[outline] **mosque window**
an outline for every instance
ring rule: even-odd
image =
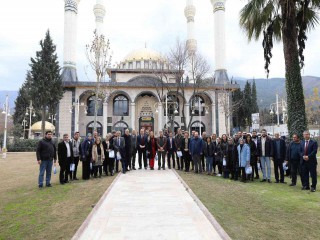
[[[152,64],[152,69],[157,69],[157,64],[154,60]]]
[[[90,96],[87,100],[87,108],[88,106],[87,112],[87,116],[94,116],[95,104],[95,95]],[[103,116],[103,103],[101,99],[98,99],[98,105],[97,116]]]
[[[203,98],[203,97],[196,95],[190,101],[190,115],[195,116],[199,116],[199,109],[201,109],[201,116],[205,116],[205,108],[204,106],[205,102]]]
[[[133,63],[131,62],[129,62],[129,69],[133,69]]]
[[[175,96],[171,95],[168,95],[167,98],[168,114],[168,116],[173,116],[171,115],[179,116],[180,109],[179,104],[180,106],[179,102],[179,98]],[[164,115],[165,117],[167,112],[166,109],[166,105],[165,103],[164,110]],[[175,114],[176,109],[177,111]],[[166,102],[166,99],[165,100]]]
[[[149,69],[149,61],[144,61],[144,67],[145,69]]]
[[[113,115],[116,116],[129,116],[129,103],[128,98],[123,95],[119,95],[115,97],[113,101]]]
[[[136,67],[137,69],[141,69],[141,62],[139,61],[136,62]]]

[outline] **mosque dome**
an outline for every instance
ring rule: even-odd
[[[34,123],[31,127],[32,132],[41,132],[42,121],[37,121],[39,122]],[[49,122],[45,121],[45,131],[53,131],[55,130],[55,126]]]
[[[126,62],[144,60],[158,61],[162,59],[164,59],[163,58],[160,53],[154,50],[147,48],[143,48],[141,49],[135,50],[131,52],[125,57],[123,61]]]

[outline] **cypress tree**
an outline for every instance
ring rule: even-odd
[[[252,106],[251,113],[259,113],[259,110],[257,102],[257,93],[255,80],[253,78],[252,87],[252,92],[251,96],[252,100]]]
[[[44,136],[45,126],[46,112],[47,108],[58,105],[59,101],[63,96],[64,91],[63,89],[62,80],[60,76],[60,69],[58,59],[56,52],[56,47],[53,43],[50,34],[49,30],[45,34],[45,39],[40,41],[41,50],[36,52],[36,57],[31,59],[31,72],[32,80],[30,86],[30,94],[34,104],[36,108],[41,111],[42,127],[42,136]]]
[[[247,80],[245,87],[243,91],[243,95],[244,101],[243,99],[244,105],[244,118],[246,122],[246,126],[250,126],[252,121],[251,122],[252,106],[252,96],[251,85]]]

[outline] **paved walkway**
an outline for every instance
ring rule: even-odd
[[[172,170],[158,171],[135,170],[120,175],[115,181],[110,189],[103,196],[92,212],[85,221],[72,239],[110,239],[114,240],[121,239],[132,239],[143,240],[162,239],[185,240],[190,239],[194,240],[217,239],[222,239],[216,230],[183,185],[180,180]]]

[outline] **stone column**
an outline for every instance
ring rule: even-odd
[[[157,130],[158,134],[161,129],[162,131],[163,125],[163,115],[164,117],[162,103],[157,103],[159,104],[158,113],[158,132]]]
[[[109,103],[105,102],[103,104],[103,136],[104,138],[107,134],[108,118],[108,104]]]
[[[185,128],[187,129],[188,125],[190,121],[190,104],[188,103],[186,103],[184,107],[186,108],[184,109],[185,115],[185,120],[186,124]]]
[[[212,114],[211,112],[212,120],[212,133],[216,133],[216,110],[215,105],[213,102],[211,105],[211,110]]]
[[[130,115],[131,119],[131,128],[136,130],[135,127],[136,129],[135,122],[136,118],[135,113],[135,109],[136,111],[135,104],[136,106],[135,102],[131,102],[130,106],[131,108],[131,117]]]

